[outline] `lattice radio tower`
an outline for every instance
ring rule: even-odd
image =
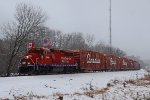
[[[112,34],[111,23],[112,25],[111,18],[111,0],[109,2],[109,8],[110,6],[109,11],[109,51],[111,54],[112,50]]]

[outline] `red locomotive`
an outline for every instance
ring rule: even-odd
[[[56,49],[38,48],[33,48],[35,47],[31,48],[20,62],[19,71],[21,73],[41,73],[60,72],[65,72],[63,73],[70,72],[74,72],[79,71],[83,72],[88,71],[108,71],[127,70],[136,70],[140,69],[140,64],[136,61],[124,57],[120,57],[113,55],[100,53],[96,52],[81,50],[62,50]]]

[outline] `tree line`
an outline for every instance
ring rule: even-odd
[[[32,41],[36,42],[38,46],[42,46],[42,42],[40,45],[39,40],[41,41],[45,38],[48,38],[51,42],[52,40],[52,44],[50,48],[54,48],[61,49],[66,50],[64,49],[76,50],[78,49],[87,50],[104,53],[109,53],[114,54],[120,56],[125,56],[126,54],[124,51],[118,48],[114,47],[111,48],[111,53],[108,45],[100,41],[96,44],[95,41],[94,35],[88,34],[84,35],[84,34],[80,32],[64,33],[58,30],[54,30],[45,25],[45,23],[47,19],[47,17],[44,11],[39,7],[34,7],[34,6],[21,3],[16,8],[15,16],[15,20],[10,23],[7,23],[0,26],[0,31],[1,35],[0,42],[0,74],[4,73],[8,76],[9,76],[11,72],[17,72],[18,66],[20,60],[27,51],[27,44]]]

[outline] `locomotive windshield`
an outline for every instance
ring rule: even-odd
[[[43,54],[43,50],[29,50],[28,53],[34,53]]]

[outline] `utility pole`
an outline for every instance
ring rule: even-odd
[[[111,23],[112,25],[111,18],[111,0],[108,2],[110,3],[109,6],[110,6],[109,11],[109,51],[111,54],[112,50],[112,34]]]

